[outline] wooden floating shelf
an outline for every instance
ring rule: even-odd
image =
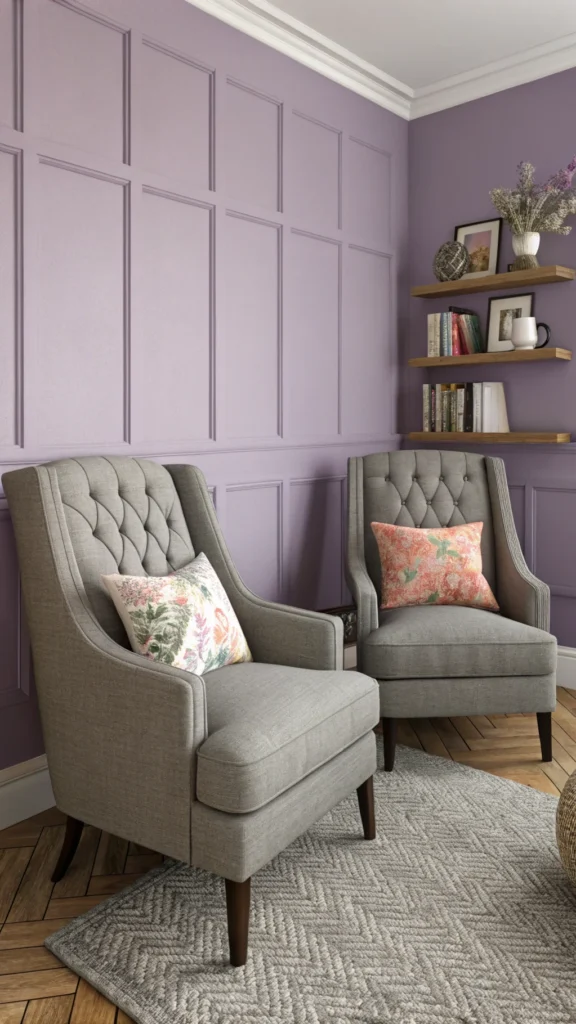
[[[574,280],[576,273],[574,269],[557,265],[550,265],[526,270],[503,273],[474,278],[465,278],[454,281],[438,282],[433,284],[413,287],[410,294],[414,297],[431,298],[500,290],[508,290],[519,287],[526,287],[541,284],[557,283]]]
[[[501,363],[534,362],[556,360],[564,360],[568,361],[572,359],[572,351],[563,348],[549,347],[530,350],[514,350],[502,352],[485,352],[470,354],[462,356],[445,356],[412,358],[408,359],[408,365],[414,367],[454,366],[477,365]]]
[[[409,440],[414,441],[433,443],[447,443],[490,444],[561,444],[570,443],[571,439],[570,433],[564,432],[519,432],[497,433],[463,432],[428,432],[410,432],[408,436]]]

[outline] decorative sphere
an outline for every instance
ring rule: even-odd
[[[469,269],[470,259],[468,251],[464,245],[457,241],[445,242],[439,249],[434,257],[433,266],[434,274],[439,281],[448,281],[460,279]]]
[[[561,860],[565,870],[572,884],[576,887],[576,771],[567,781],[561,794],[558,805],[556,819],[556,836]]]

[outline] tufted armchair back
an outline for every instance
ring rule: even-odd
[[[121,457],[92,457],[68,459],[49,464],[56,474],[59,493],[77,567],[89,601],[100,624],[113,639],[122,644],[126,643],[125,631],[100,578],[100,574],[165,575],[189,563],[194,557],[194,549],[175,484],[167,469],[152,461]]]
[[[420,528],[448,527],[470,522],[483,522],[482,545],[483,572],[491,586],[495,589],[495,558],[490,498],[484,456],[470,453],[416,450],[373,454],[352,460],[356,465],[357,494],[351,494],[351,500],[364,507],[362,515],[365,564],[379,596],[381,592],[381,569],[377,545],[370,524],[376,521],[396,525]]]

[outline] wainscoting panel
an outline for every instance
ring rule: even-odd
[[[333,233],[342,227],[342,133],[331,126],[323,124],[302,113],[294,111],[290,125],[292,146],[287,157],[291,162],[291,171],[286,187],[286,209],[296,221],[317,226],[320,231]]]
[[[141,121],[135,133],[135,148],[134,159],[147,171],[181,179],[191,185],[205,189],[213,188],[214,73],[183,55],[165,48],[151,40],[143,40],[140,69],[141,81],[138,105]]]
[[[285,393],[286,437],[317,436],[333,436],[340,432],[341,316],[341,244],[331,239],[293,230],[287,240],[285,279]]]
[[[226,191],[231,198],[275,212],[282,211],[282,104],[275,98],[259,92],[242,83],[228,79],[226,88],[225,107],[225,169]]]
[[[125,391],[126,355],[129,344],[126,283],[128,186],[119,179],[106,177],[78,166],[43,158],[38,172],[44,201],[38,209],[38,258],[43,274],[38,286],[37,334],[30,352],[30,376],[35,395],[35,415],[43,448],[76,444],[93,447],[129,441]]]
[[[575,555],[573,551],[574,537],[574,524],[576,524],[576,487],[567,484],[537,484],[532,487],[532,510],[533,570],[537,575],[546,573],[546,580],[555,595],[576,599]]]
[[[0,0],[0,474],[7,469],[90,454],[135,456],[199,466],[207,478],[225,537],[245,582],[261,596],[311,607],[337,606],[348,598],[343,579],[344,481],[348,456],[396,448],[396,276],[404,272],[408,124],[390,113],[179,0]],[[0,711],[0,769],[43,753],[9,515],[0,488],[0,701],[9,701]]]
[[[281,434],[280,380],[282,352],[282,289],[281,266],[282,228],[274,223],[230,213],[226,218],[226,268],[223,284],[225,313],[226,379],[226,433],[229,438],[272,438]]]
[[[282,581],[283,561],[282,557],[283,539],[283,481],[266,481],[228,486],[226,490],[226,530],[227,540],[238,571],[248,587],[261,596],[274,601],[281,600],[283,590]]]
[[[213,327],[213,240],[214,208],[180,197],[145,188],[143,195],[138,250],[134,255],[134,262],[140,266],[138,318],[133,325],[132,366],[132,409],[133,439],[136,443],[163,440],[168,444],[210,439],[212,435],[213,402],[212,383],[214,334]]]
[[[34,78],[37,87],[26,92],[26,125],[35,135],[94,153],[115,161],[121,161],[128,158],[129,91],[128,86],[129,62],[129,37],[125,29],[115,22],[102,16],[97,9],[68,0],[46,0],[38,6],[38,17],[34,26],[38,33],[35,59],[39,62]]]

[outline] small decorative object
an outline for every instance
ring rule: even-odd
[[[566,235],[570,233],[571,227],[564,224],[566,217],[576,212],[576,188],[571,184],[576,168],[576,155],[565,169],[561,169],[541,184],[534,181],[534,166],[525,160],[518,165],[518,181],[515,189],[494,188],[490,192],[490,197],[494,205],[511,229],[513,250],[517,258],[512,266],[515,271],[539,266],[536,256],[540,241],[540,232],[547,232]]]
[[[453,241],[442,244],[434,257],[433,266],[434,274],[439,281],[444,281],[457,280],[464,276],[469,267],[470,259],[469,254],[465,246],[458,241]]]
[[[499,253],[502,218],[455,227],[455,239],[464,245],[468,252],[470,261],[468,270],[463,276],[470,278],[488,276],[497,272]]]
[[[512,322],[512,333],[511,338],[514,348],[520,350],[528,350],[545,347],[549,342],[551,335],[550,327],[544,323],[537,323],[535,317],[517,317]],[[543,328],[545,332],[546,336],[542,344],[538,345],[538,328]]]
[[[533,310],[534,293],[527,293],[519,295],[490,299],[488,319],[487,352],[498,352],[509,351],[514,348],[512,341],[512,326],[515,319],[520,318],[531,317]]]
[[[570,776],[563,789],[558,804],[556,816],[556,836],[561,862],[572,884],[576,887],[576,772]]]
[[[357,611],[355,605],[347,605],[327,609],[323,609],[324,612],[341,618],[344,626],[344,645],[356,643],[357,621]]]

